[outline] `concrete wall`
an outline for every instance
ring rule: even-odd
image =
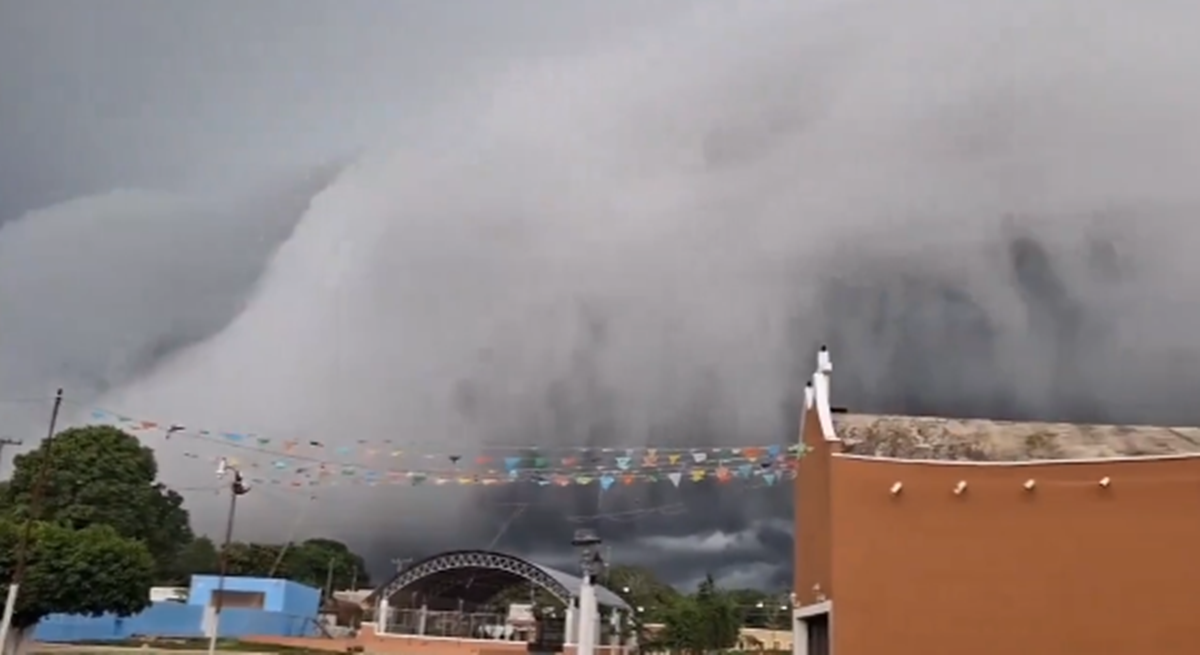
[[[835,651],[848,655],[922,655],[933,652],[978,655],[1054,655],[1096,653],[1107,655],[1193,655],[1200,652],[1200,601],[1200,458],[1039,464],[909,463],[834,455],[831,459],[832,572],[837,591],[831,616]],[[960,479],[969,485],[962,495],[952,493]],[[888,491],[899,480],[903,491],[895,496]],[[1031,492],[1022,485],[1031,478],[1037,483]],[[1107,488],[1098,483],[1107,476],[1112,482]]]
[[[44,642],[101,641],[126,639],[136,636],[151,636],[184,638],[204,636],[202,626],[204,607],[197,605],[167,602],[153,604],[141,614],[124,618],[111,615],[92,617],[73,615],[52,615],[40,622],[35,631],[35,639]],[[271,635],[283,637],[315,636],[316,630],[310,616],[246,609],[226,609],[221,612],[220,633],[222,637],[241,637],[253,635]]]

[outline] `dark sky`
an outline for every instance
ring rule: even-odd
[[[407,3],[361,1],[0,2],[0,404],[3,431],[34,438],[45,407],[23,400],[66,385],[75,422],[90,405],[208,428],[316,436],[333,445],[378,438],[470,451],[501,443],[550,446],[764,444],[794,439],[797,401],[819,342],[834,347],[836,402],[856,409],[1084,420],[1192,422],[1198,312],[1187,302],[1194,287],[1200,102],[1189,72],[1200,47],[1188,32],[1200,10],[1167,1],[1130,6],[1109,0],[947,2],[642,0]],[[563,564],[571,531],[590,522],[603,531],[619,561],[646,563],[680,584],[712,571],[729,584],[781,585],[790,567],[790,503],[785,491],[706,487],[551,490],[515,485],[483,490],[393,487],[323,490],[312,504],[271,489],[247,498],[238,533],[257,540],[321,534],[350,540],[382,571],[391,557],[490,544],[519,503],[527,506],[495,546]],[[159,444],[164,478],[182,487],[212,485],[211,467],[182,453],[220,450],[182,437]],[[220,525],[221,499],[198,491],[188,498],[202,531]]]

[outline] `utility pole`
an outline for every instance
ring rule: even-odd
[[[39,468],[32,487],[30,502],[17,552],[17,566],[8,588],[2,619],[0,619],[0,650],[8,652],[8,638],[18,596],[20,584],[23,580],[27,563],[29,546],[33,525],[38,515],[47,477],[52,469],[52,448],[57,422],[63,399],[63,391],[60,387],[55,394],[45,445],[45,450],[42,454]]]
[[[396,566],[396,572],[399,573],[403,571],[413,560],[413,558],[394,558],[390,561]]]
[[[210,604],[213,608],[211,624],[211,632],[208,648],[208,655],[215,655],[219,629],[219,620],[223,602],[224,584],[227,572],[229,548],[231,543],[238,497],[249,492],[250,488],[244,482],[242,474],[237,468],[228,465],[226,460],[222,458],[219,463],[217,470],[218,478],[223,477],[227,471],[232,471],[234,476],[230,486],[230,501],[223,544],[220,553],[219,575],[217,589],[213,592],[216,596],[210,599]]]
[[[331,557],[328,562],[327,575],[325,586],[325,593],[327,601],[333,598],[333,576],[334,572],[335,558]]]

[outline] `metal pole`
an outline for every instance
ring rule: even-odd
[[[222,608],[224,584],[227,573],[228,559],[228,552],[230,547],[235,517],[237,498],[241,489],[241,478],[240,473],[234,470],[235,477],[230,486],[230,501],[224,538],[219,560],[219,572],[217,588],[214,592],[215,596],[209,599],[213,608],[210,638],[208,648],[208,655],[215,655],[219,628],[220,613]]]
[[[51,459],[52,443],[63,398],[63,391],[60,387],[55,394],[46,440],[46,448],[42,455],[42,460],[32,488],[29,510],[26,517],[17,553],[17,566],[7,592],[3,615],[0,619],[0,652],[8,653],[8,639],[13,616],[18,598],[19,588],[24,576],[27,564],[29,543],[34,523],[38,515],[47,477],[51,469]]]

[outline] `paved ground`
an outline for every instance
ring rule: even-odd
[[[84,645],[64,644],[43,644],[39,643],[30,647],[27,652],[31,655],[45,654],[50,655],[72,655],[97,654],[114,655],[122,653],[144,655],[170,654],[175,655],[207,655],[207,649],[155,648],[149,645],[137,647],[123,646]],[[274,655],[275,651],[267,649],[260,651],[238,650],[222,650],[218,649],[218,653],[229,655]]]

